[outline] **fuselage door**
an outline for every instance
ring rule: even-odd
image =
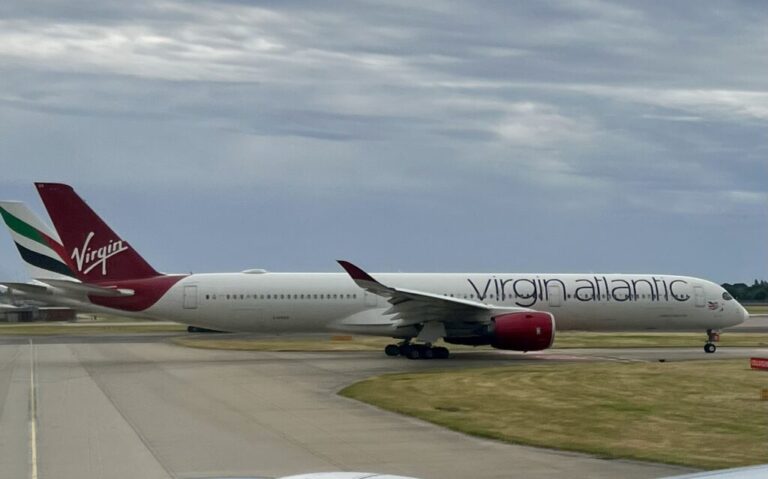
[[[705,305],[705,295],[703,287],[699,286],[694,286],[694,294],[695,306],[698,307],[704,307]]]
[[[560,307],[562,303],[562,289],[559,283],[547,283],[547,293],[549,306],[556,307]]]
[[[197,285],[189,285],[184,287],[183,292],[183,309],[197,309]]]

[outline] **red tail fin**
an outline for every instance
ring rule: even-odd
[[[81,281],[93,283],[146,278],[160,275],[129,245],[110,229],[101,219],[75,192],[70,186],[64,184],[48,183],[36,183],[38,192],[61,239],[67,254],[75,268],[75,273]]]

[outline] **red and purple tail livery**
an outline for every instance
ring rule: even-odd
[[[74,267],[77,278],[84,282],[95,283],[147,278],[159,275],[129,244],[118,236],[75,192],[69,185],[55,183],[36,183],[38,192],[60,237],[70,264]]]

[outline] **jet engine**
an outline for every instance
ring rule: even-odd
[[[490,345],[498,349],[522,351],[537,351],[549,348],[553,344],[555,333],[555,324],[554,317],[551,313],[536,311],[524,311],[504,314],[493,317],[489,325],[471,335],[453,336],[444,337],[444,341],[448,343],[477,346],[482,345]]]
[[[492,319],[492,338],[490,343],[494,348],[521,351],[538,351],[551,347],[555,336],[555,323],[553,314],[545,312],[518,312],[499,315]]]

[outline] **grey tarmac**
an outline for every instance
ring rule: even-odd
[[[683,473],[689,470],[667,465],[596,458],[586,455],[512,445],[467,436],[337,396],[338,389],[363,378],[389,372],[473,366],[512,365],[525,361],[610,360],[618,361],[738,357],[768,354],[766,349],[723,348],[713,356],[691,349],[564,350],[535,354],[483,352],[460,353],[448,361],[411,361],[374,352],[287,353],[224,351],[185,348],[165,341],[171,334],[0,338],[0,479],[31,478],[31,448],[36,447],[39,479],[141,478],[270,477],[318,471],[361,470],[413,476],[425,479],[476,478],[650,478]],[[37,395],[35,423],[30,422],[30,394]],[[35,367],[35,388],[30,388],[30,368]],[[34,424],[38,440],[31,445],[30,432]]]

